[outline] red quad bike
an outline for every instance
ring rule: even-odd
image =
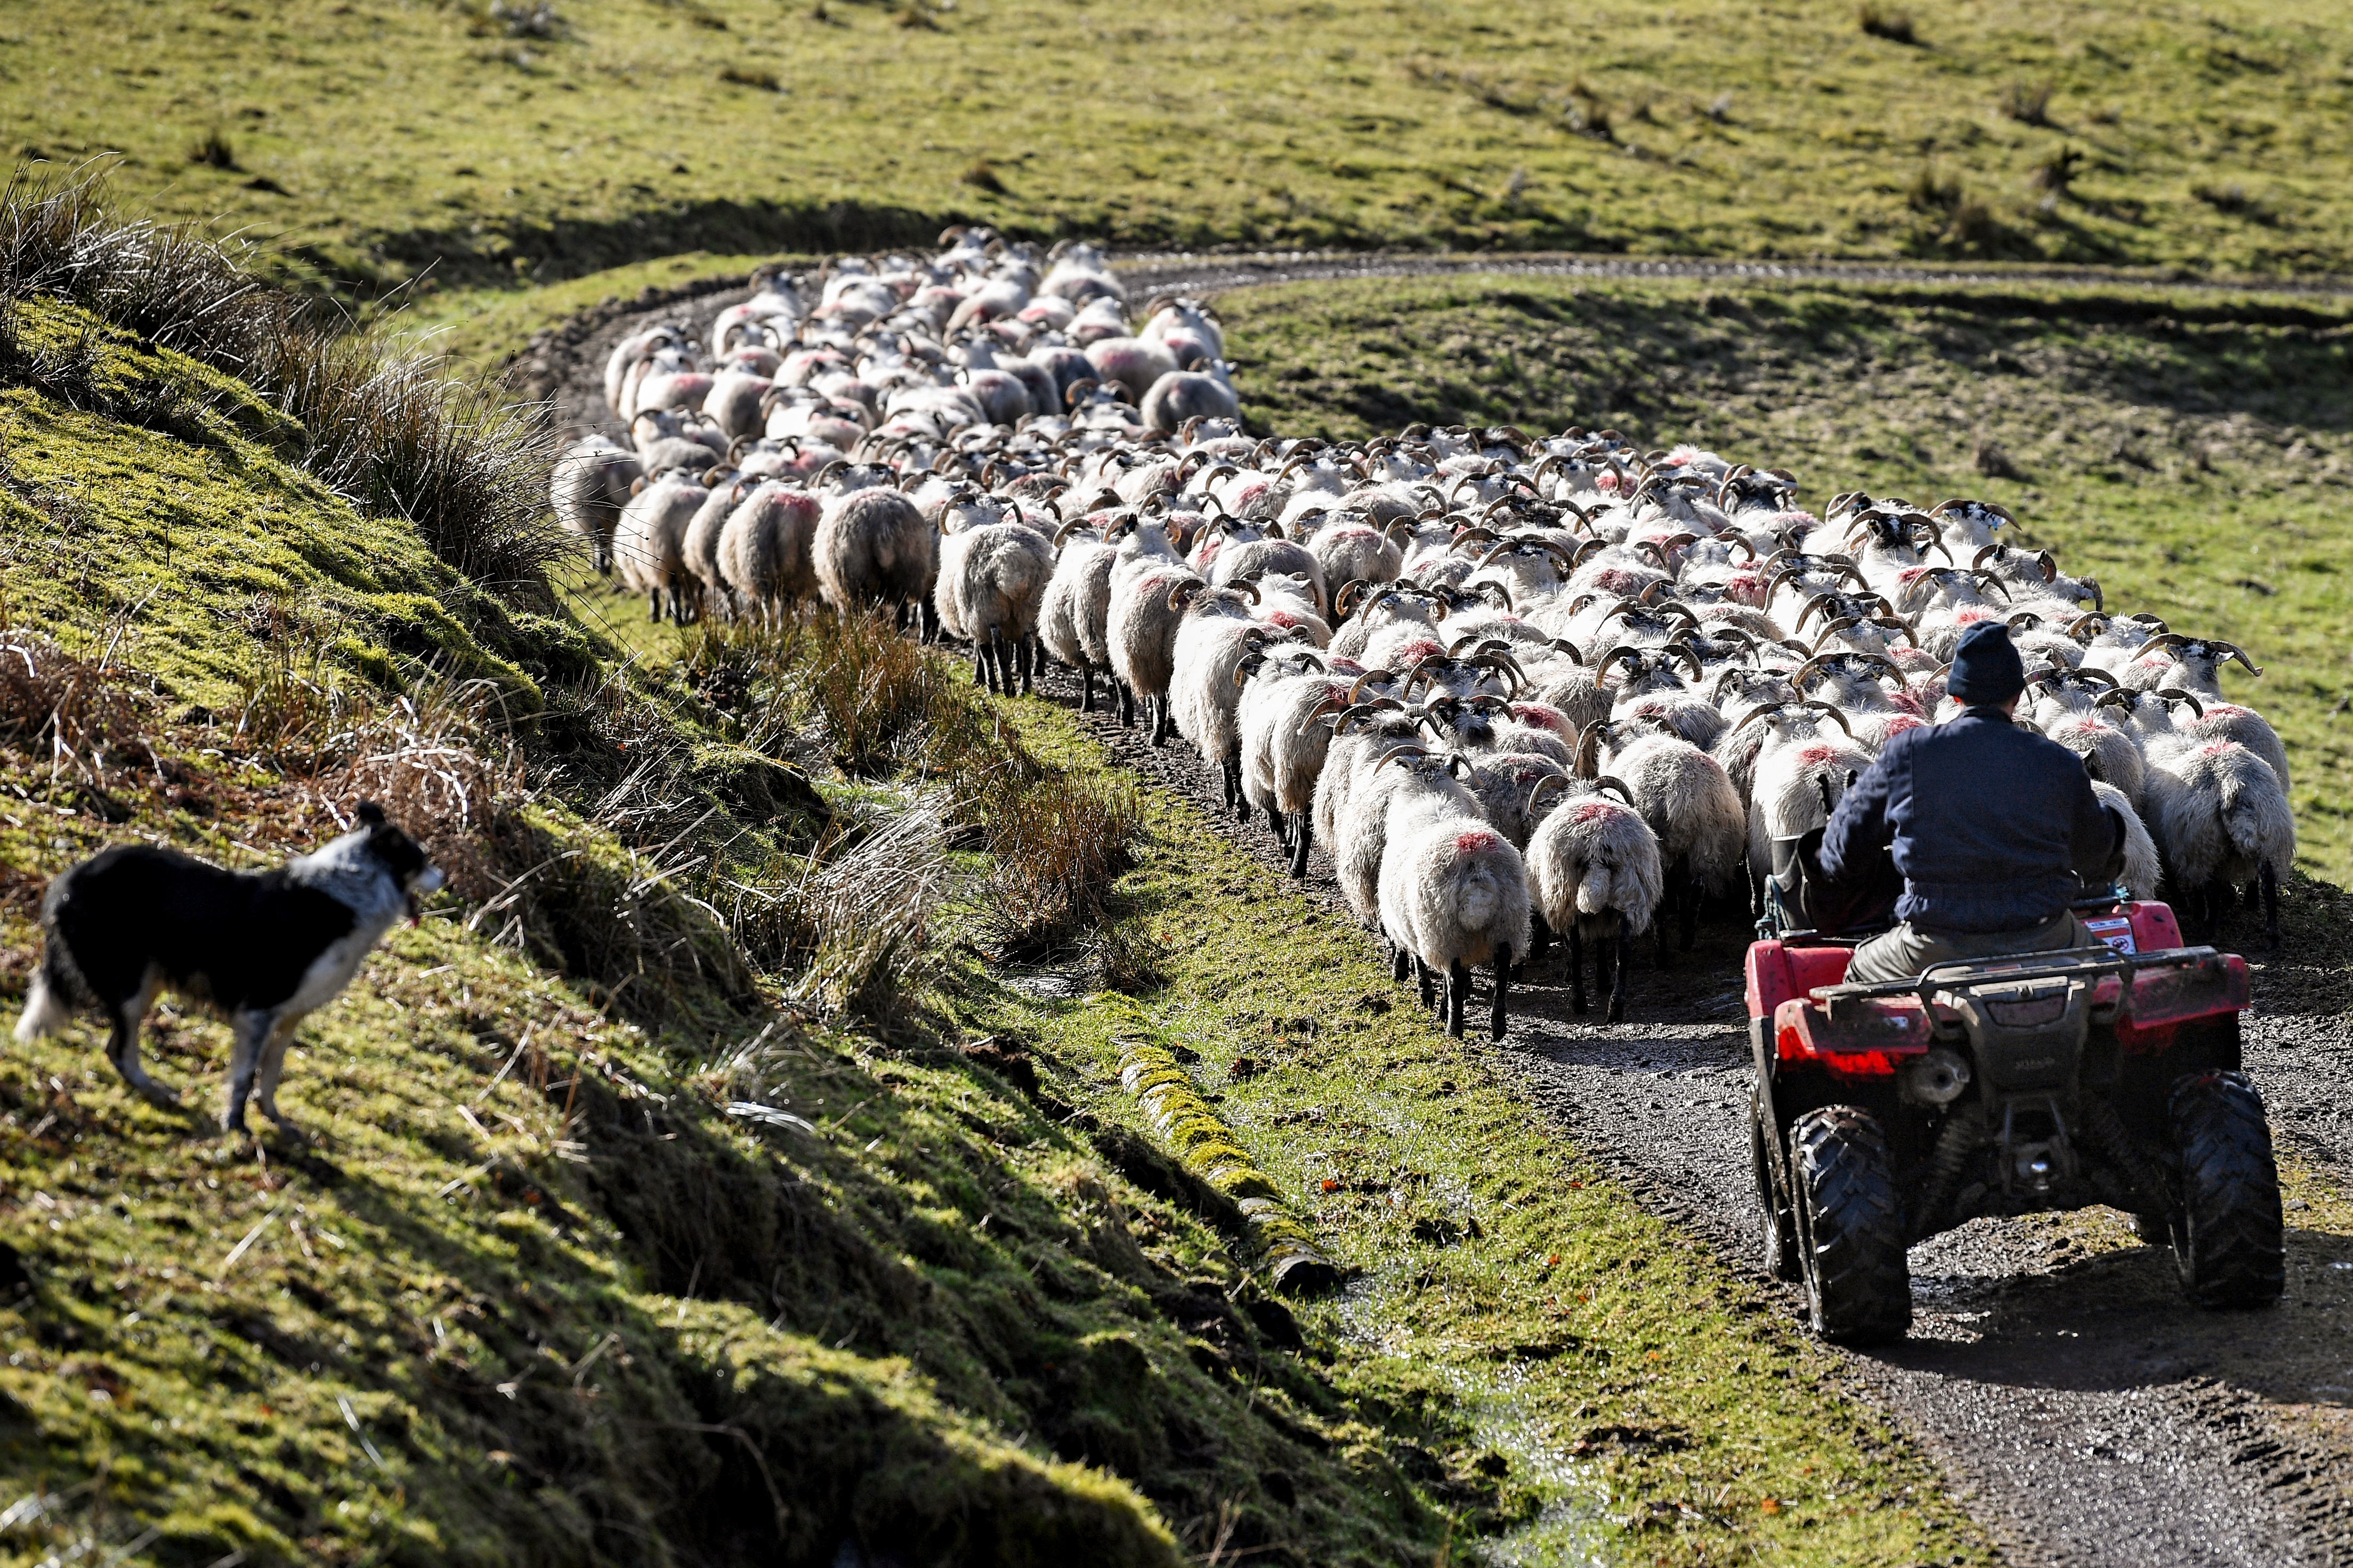
[[[2143,1238],[2170,1242],[2186,1294],[2201,1308],[2255,1306],[2277,1300],[2284,1288],[2282,1205],[2266,1112],[2241,1066],[2240,1016],[2250,995],[2243,959],[2182,944],[2173,912],[2163,903],[2095,900],[2075,907],[2105,945],[1941,964],[1914,981],[1871,985],[1842,984],[1854,944],[1794,930],[1752,944],[1746,959],[1746,992],[1757,1073],[1751,1110],[1752,1151],[1766,1264],[1778,1279],[1803,1281],[1811,1326],[1828,1339],[1853,1345],[1901,1339],[1912,1320],[1907,1247],[1970,1219],[2110,1205],[2134,1215]]]

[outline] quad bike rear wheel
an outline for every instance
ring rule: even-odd
[[[1805,1113],[1792,1127],[1792,1182],[1799,1254],[1811,1325],[1827,1339],[1852,1346],[1901,1340],[1913,1319],[1905,1222],[1887,1146],[1876,1121],[1866,1111],[1851,1106],[1831,1106]]]
[[[2284,1282],[2284,1223],[2274,1155],[2263,1102],[2248,1078],[2237,1071],[2211,1070],[2186,1076],[2174,1086],[2168,1110],[2181,1184],[2181,1217],[2174,1239],[2178,1270],[2186,1293],[2198,1307],[2219,1309],[2270,1305],[2282,1296]]]
[[[1763,1267],[1773,1279],[1794,1283],[1801,1278],[1796,1219],[1789,1204],[1774,1178],[1768,1141],[1776,1136],[1764,1110],[1761,1089],[1752,1091],[1750,1116],[1752,1166],[1758,1203],[1757,1214]]]

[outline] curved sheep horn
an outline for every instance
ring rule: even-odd
[[[2084,590],[2088,592],[2094,599],[2095,613],[2105,612],[2105,595],[2099,581],[2094,577],[2086,576],[2079,579]]]
[[[1379,698],[1362,703],[1352,703],[1335,719],[1334,729],[1335,737],[1345,734],[1354,721],[1373,714],[1389,710],[1404,712],[1404,705],[1392,698]]]
[[[1669,646],[1680,652],[1691,669],[1694,680],[1704,679],[1704,667],[1695,647],[1686,641]]]
[[[1580,731],[1577,747],[1573,755],[1572,771],[1576,777],[1590,778],[1598,769],[1598,751],[1600,739],[1607,727],[1607,721],[1592,721]]]
[[[1467,777],[1476,774],[1476,765],[1458,751],[1450,751],[1447,754],[1446,771],[1460,777]]]
[[[1808,621],[1826,605],[1836,604],[1837,595],[1826,592],[1816,594],[1807,600],[1792,628],[1801,634]]]
[[[1789,705],[1786,703],[1777,702],[1764,705],[1752,709],[1726,731],[1724,739],[1728,740],[1748,725],[1761,718],[1767,718],[1786,711]]]
[[[1971,568],[1973,572],[1984,570],[1986,562],[1989,557],[1999,559],[2006,556],[2006,547],[1999,542],[1981,546],[1973,555]]]
[[[1550,638],[1547,645],[1552,650],[1565,656],[1575,665],[1584,668],[1586,661],[1581,650],[1574,644],[1563,638]]]
[[[1397,672],[1387,668],[1379,668],[1366,671],[1358,676],[1348,689],[1346,695],[1349,703],[1354,705],[1358,703],[1363,687],[1369,682],[1394,684],[1398,679]]]
[[[2006,605],[2014,603],[2014,596],[2005,582],[1997,574],[1990,571],[1972,568],[1968,574],[1983,588],[1989,588],[2000,594]]]
[[[1808,677],[1817,673],[1836,655],[1822,655],[1810,658],[1788,677],[1794,688],[1803,693]]]
[[[1343,585],[1334,596],[1332,602],[1335,619],[1345,619],[1349,614],[1353,604],[1352,591],[1360,592],[1369,591],[1372,585],[1368,580],[1361,578],[1352,578]]]
[[[2224,642],[2214,642],[2208,645],[2211,647],[2223,649],[2223,657],[2219,662],[2239,661],[2253,675],[2261,679],[2263,671],[2253,664],[2247,655],[2234,644]]]
[[[1547,788],[1567,791],[1570,781],[1567,776],[1556,773],[1546,773],[1540,774],[1529,787],[1523,810],[1531,815],[1535,812],[1541,798]]]
[[[2146,639],[2135,651],[2143,654],[2153,651],[2160,651],[2168,647],[2179,647],[2186,645],[2190,639],[2168,631]]]
[[[1852,739],[1853,731],[1847,717],[1835,706],[1826,701],[1810,699],[1804,701],[1803,708],[1826,714]]]
[[[1869,618],[1869,624],[1903,634],[1916,648],[1919,644],[1915,624],[1901,617],[1890,615],[1883,615]]]
[[[1084,518],[1081,517],[1061,525],[1052,536],[1052,542],[1059,549],[1071,531],[1085,528],[1086,524]]]
[[[2195,695],[2177,688],[2164,688],[2157,690],[2154,694],[2169,704],[2176,701],[2183,702],[2190,706],[2196,717],[2202,720],[2204,712],[2202,702]]]
[[[2082,681],[2100,684],[2112,690],[2116,689],[2120,683],[2109,671],[2094,667],[2080,667],[2074,669],[2061,672],[2064,677]]]
[[[2048,549],[2038,552],[2034,558],[2041,572],[2043,583],[2049,584],[2053,581],[2057,575],[2057,565],[2055,558]]]
[[[1207,585],[1198,578],[1178,583],[1171,591],[1167,600],[1167,608],[1173,611],[1180,611]]]
[[[2040,628],[2044,623],[2043,617],[2031,610],[2015,612],[2005,618],[2005,625],[2014,629],[2023,623],[2031,627]]]
[[[1391,747],[1381,755],[1376,763],[1376,767],[1386,766],[1390,763],[1402,757],[1409,760],[1426,757],[1430,754],[1427,748],[1409,742]]]
[[[1595,779],[1591,794],[1598,796],[1607,790],[1614,789],[1623,803],[1630,808],[1639,810],[1633,793],[1624,782],[1613,775],[1603,774]]]
[[[1257,584],[1247,579],[1237,579],[1228,585],[1247,593],[1252,605],[1258,605],[1262,601]]]

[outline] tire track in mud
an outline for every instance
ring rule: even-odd
[[[1885,1411],[1946,1470],[1964,1504],[2016,1563],[2139,1568],[2151,1564],[2353,1564],[2353,1501],[2337,1478],[2353,1458],[2352,1238],[2297,1228],[2291,1214],[2288,1300],[2268,1313],[2206,1314],[2189,1308],[2158,1249],[2086,1250],[2056,1224],[1980,1221],[1914,1249],[1915,1333],[1902,1347],[1841,1353],[1854,1394]],[[1738,968],[1746,931],[1721,917],[1704,925],[1699,949],[1659,967],[1648,941],[1638,943],[1626,1025],[1594,1024],[1571,1013],[1557,952],[1518,985],[1510,1036],[1488,1053],[1536,1107],[1654,1213],[1692,1231],[1795,1314],[1799,1297],[1756,1268],[1745,1106],[1751,1069]],[[2334,1015],[2326,987],[2309,996],[2259,973],[2246,1052],[2283,1150],[2343,1182],[2353,1180],[2353,1024]],[[1977,282],[2028,279],[1939,268],[1536,258],[1147,258],[1121,268],[1130,285],[1203,293],[1305,279],[1482,273]],[[603,360],[623,335],[653,320],[683,321],[698,329],[749,289],[705,283],[624,310],[607,309],[533,340],[533,377],[568,430],[616,430],[601,385]],[[1156,751],[1100,712],[1091,726],[1118,764],[1192,801],[1229,837],[1279,870],[1287,860],[1265,828],[1220,815],[1215,778],[1178,739]],[[1319,848],[1301,895],[1352,921]],[[1076,681],[1049,669],[1040,689],[1075,707]],[[2276,988],[2284,1009],[2266,1016]]]

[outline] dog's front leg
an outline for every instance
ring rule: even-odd
[[[282,1074],[285,1058],[299,1023],[299,1017],[289,1016],[280,1019],[270,1031],[262,1047],[255,1100],[259,1108],[281,1131],[290,1132],[296,1131],[276,1105],[275,1094]]]
[[[222,1123],[225,1132],[245,1129],[245,1108],[254,1088],[256,1076],[273,1031],[276,1016],[267,1009],[239,1012],[233,1020],[235,1038]]]

